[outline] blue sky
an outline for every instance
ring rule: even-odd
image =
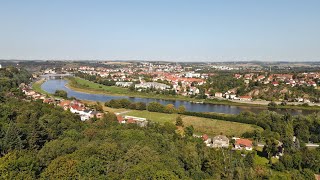
[[[74,59],[85,60],[98,59],[103,60],[128,59],[187,61],[223,61],[246,60],[277,61],[281,60],[302,61],[320,60],[320,0],[297,1],[291,0],[233,0],[133,0],[89,0],[85,1],[81,0],[19,0],[5,1],[0,0],[0,58],[5,59]]]

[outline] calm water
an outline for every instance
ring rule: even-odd
[[[133,102],[143,102],[147,103],[156,101],[164,105],[168,104],[172,104],[176,107],[183,105],[186,107],[187,111],[202,112],[212,112],[230,114],[239,114],[240,112],[247,111],[258,113],[262,111],[268,109],[261,107],[251,107],[223,105],[205,104],[197,104],[186,101],[174,100],[163,100],[147,98],[142,98],[123,96],[114,96],[110,95],[92,94],[84,93],[75,91],[70,89],[65,86],[67,82],[66,80],[61,80],[51,79],[42,84],[41,88],[49,93],[53,93],[57,90],[63,90],[67,92],[69,97],[74,97],[82,100],[99,101],[104,102],[113,99],[119,99],[126,98]],[[293,115],[302,114],[309,114],[314,111],[298,110],[276,110],[277,112],[282,113],[288,112]]]

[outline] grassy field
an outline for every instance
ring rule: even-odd
[[[188,126],[193,125],[195,130],[195,133],[200,135],[205,134],[207,134],[211,136],[217,135],[222,133],[223,134],[229,136],[239,136],[246,132],[250,132],[254,130],[255,129],[260,129],[261,131],[261,128],[252,125],[240,123],[218,120],[205,118],[190,116],[183,116],[185,115],[181,116],[185,126]],[[146,118],[152,121],[162,123],[168,122],[173,123],[175,123],[176,118],[180,115],[176,114],[169,114],[153,112],[143,111],[132,110],[124,114],[128,115]]]
[[[83,79],[76,77],[67,79],[69,80],[67,86],[72,89],[79,91],[91,93],[89,92],[95,92],[99,91],[100,93],[111,94],[115,94],[119,95],[124,94],[129,94],[129,90],[127,88],[123,88],[114,86],[107,86],[99,84]]]
[[[32,85],[32,89],[37,92],[42,94],[46,94],[49,95],[49,93],[48,93],[41,88],[41,85],[46,81],[44,79],[40,79],[40,80],[33,83]]]

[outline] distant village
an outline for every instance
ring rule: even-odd
[[[146,89],[155,89],[158,91],[172,91],[176,94],[184,96],[195,96],[202,93],[207,99],[223,99],[245,101],[251,101],[255,98],[251,94],[239,95],[236,88],[228,90],[224,92],[213,92],[211,88],[202,90],[200,87],[205,87],[208,77],[215,76],[215,73],[205,73],[201,72],[201,69],[195,69],[191,67],[183,67],[178,64],[174,65],[162,64],[163,65],[148,63],[143,63],[135,66],[131,65],[122,67],[113,68],[82,66],[75,68],[63,69],[67,72],[77,72],[109,79],[110,81],[114,81],[116,86],[128,88],[133,88],[138,91],[142,91]],[[254,82],[258,82],[265,85],[270,84],[274,87],[280,86],[280,85],[288,87],[297,87],[302,86],[318,88],[320,81],[320,72],[299,73],[298,75],[288,74],[282,74],[263,72],[265,73],[234,73],[233,78],[236,79],[241,80],[246,84]],[[220,66],[211,66],[211,68],[222,70],[234,70],[234,67]],[[310,100],[301,96],[292,101],[299,102],[310,103]],[[48,69],[43,73],[54,73],[54,70]]]

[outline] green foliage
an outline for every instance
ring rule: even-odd
[[[5,135],[3,139],[3,150],[4,152],[8,152],[12,151],[16,149],[19,150],[23,148],[22,140],[21,140],[20,136],[20,131],[16,126],[14,123],[10,123]]]
[[[274,108],[278,105],[273,101],[269,103],[268,106],[269,107]]]
[[[147,105],[147,110],[153,112],[164,112],[164,105],[161,104],[157,102],[152,102]]]
[[[180,105],[177,110],[178,113],[182,114],[186,112],[186,110],[185,106],[181,105]]]
[[[0,158],[0,178],[3,179],[36,179],[38,174],[40,173],[39,163],[35,157],[36,153],[31,151],[27,151],[23,150],[24,151],[13,151],[5,155],[4,157]]]
[[[176,119],[176,124],[175,122],[176,126],[179,126],[183,127],[183,121],[181,117],[182,116],[178,116]]]
[[[56,90],[54,94],[54,96],[62,97],[63,98],[67,99],[67,92],[63,90]]]
[[[186,136],[192,136],[194,132],[194,129],[192,125],[190,126],[188,126],[185,128],[185,132]]]
[[[239,79],[235,79],[233,76],[229,75],[221,75],[217,76],[213,76],[208,78],[207,82],[208,86],[206,89],[212,88],[214,92],[225,92],[229,90],[240,86],[244,86],[244,84],[243,80]]]
[[[107,102],[105,102],[105,106],[113,108],[124,108],[129,109],[142,110],[146,110],[146,104],[142,102],[140,102],[134,103],[130,101],[127,99],[121,99],[115,100],[117,99],[113,99]]]
[[[16,91],[17,87],[22,83],[28,83],[30,82],[31,74],[25,70],[23,69],[18,69],[14,67],[9,67],[5,68],[1,68],[0,71],[0,92],[10,91],[12,92]]]

